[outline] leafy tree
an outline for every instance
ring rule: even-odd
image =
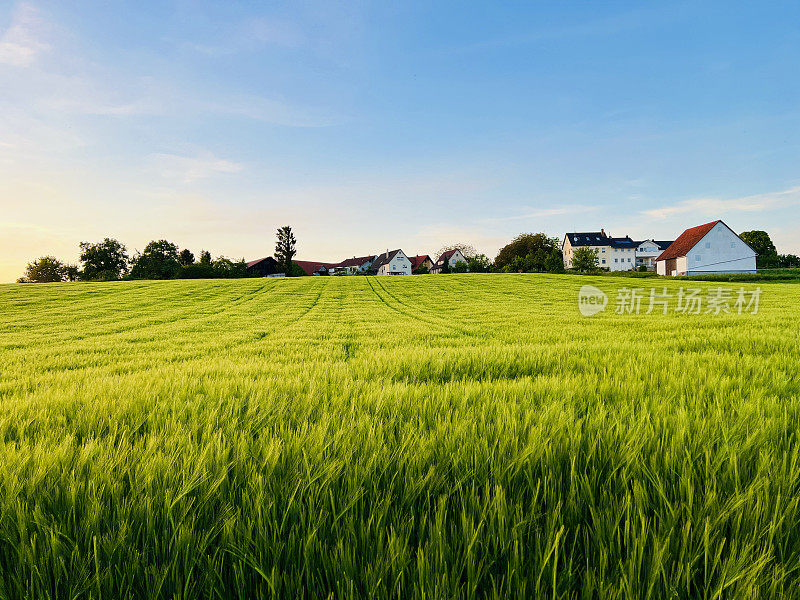
[[[564,266],[562,253],[559,250],[555,249],[550,252],[545,260],[544,266],[544,270],[551,273],[564,273]]]
[[[411,273],[414,275],[418,275],[429,274],[430,272],[428,268],[424,266],[420,266]]]
[[[296,239],[290,226],[283,226],[277,230],[277,240],[274,258],[277,261],[279,269],[283,271],[288,276],[292,276],[293,268],[293,264],[292,260],[296,253]]]
[[[451,269],[449,261],[449,259],[443,259],[442,262],[440,274],[447,274],[451,273]]]
[[[25,282],[37,283],[60,282],[65,279],[65,265],[53,256],[43,256],[28,264],[24,276],[20,281]]]
[[[468,263],[463,261],[459,261],[454,264],[451,271],[454,273],[464,273],[468,272]]]
[[[202,250],[200,254],[199,264],[204,265],[208,265],[208,266],[212,265],[212,260],[210,252],[206,250]]]
[[[572,266],[575,269],[581,272],[587,272],[595,270],[598,265],[598,255],[597,250],[594,250],[589,247],[583,246],[575,249],[573,253]]]
[[[247,273],[247,265],[243,258],[239,261],[234,261],[223,256],[219,256],[213,263],[213,271],[215,277],[226,278],[238,278],[245,277]]]
[[[296,263],[292,261],[289,271],[285,272],[287,277],[301,277],[306,275],[305,271]],[[372,270],[368,270],[363,273],[365,275],[373,275],[376,273]]]
[[[99,280],[104,281],[120,279],[126,273],[129,261],[126,247],[116,239],[106,238],[100,243],[80,242],[80,261],[82,265],[82,271],[81,276],[84,280],[95,281]]]
[[[80,280],[81,273],[77,265],[71,264],[64,264],[64,280],[72,282]]]
[[[778,255],[778,266],[782,268],[800,268],[800,259],[797,255],[789,254],[783,255]]]
[[[492,269],[492,264],[489,258],[484,254],[478,254],[469,259],[468,264],[468,270],[473,273],[488,272]]]
[[[757,268],[768,268],[778,266],[779,262],[776,248],[767,232],[760,230],[745,231],[740,234],[741,239],[747,243],[757,254],[756,260],[757,264]]]
[[[558,239],[549,237],[544,233],[523,233],[514,238],[511,242],[502,248],[495,259],[495,266],[500,269],[510,265],[512,271],[546,271],[546,263],[549,255],[554,252],[561,256],[560,244]],[[526,262],[523,266],[519,261],[515,263],[515,257]]]
[[[169,279],[175,277],[180,272],[180,266],[177,246],[165,240],[152,241],[147,245],[142,253],[135,256],[132,262],[131,277],[138,279]]]
[[[178,260],[181,266],[187,266],[193,264],[195,258],[192,252],[188,249],[183,249],[179,255]]]

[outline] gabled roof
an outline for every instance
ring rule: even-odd
[[[674,239],[673,241],[664,241],[652,240],[662,251],[667,249],[670,245],[674,243]]]
[[[267,256],[269,257],[266,257],[247,262],[246,264],[248,268],[256,265],[264,261],[271,261],[277,263],[273,257],[271,256]]]
[[[719,220],[708,223],[687,229],[664,251],[656,258],[656,261],[667,260],[685,256],[716,224],[722,222]]]
[[[388,252],[388,257],[386,252],[380,254],[376,256],[371,268],[376,271],[383,265],[388,263],[393,260],[397,253],[402,251],[399,249]]]
[[[418,256],[408,257],[411,262],[412,270],[416,270],[418,268],[427,260],[433,262],[429,255],[416,255]]]
[[[445,259],[449,260],[456,252],[460,252],[463,257],[463,252],[459,248],[455,248],[445,252],[440,255],[435,264],[441,264]]]
[[[346,259],[334,266],[338,267],[359,267],[367,263],[371,263],[374,259],[374,254],[369,256],[359,257],[355,257],[348,259]]]
[[[304,261],[294,260],[293,262],[300,266],[306,274],[310,276],[317,272],[335,267],[336,263],[325,262],[315,261]]]

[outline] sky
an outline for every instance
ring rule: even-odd
[[[685,228],[720,218],[735,230],[765,229],[782,253],[800,253],[800,10],[798,2],[403,2],[399,3],[134,1],[128,2],[0,2],[0,282],[15,281],[34,258],[48,254],[75,263],[80,242],[115,237],[133,253],[154,239],[168,239],[183,248],[250,260],[273,254],[277,227],[288,224],[296,231],[298,259],[332,261],[400,247],[408,254],[432,253],[448,243],[469,243],[491,257],[518,233],[543,231],[558,238],[568,231],[598,231],[637,238],[674,239]]]

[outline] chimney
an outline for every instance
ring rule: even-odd
[[[604,230],[605,229],[601,228],[601,235],[605,236],[606,235]]]
[[[387,248],[386,252],[386,256],[385,254],[386,259],[388,259],[389,252]]]

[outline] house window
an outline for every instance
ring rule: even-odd
[[[710,242],[706,242],[705,248],[709,249],[711,248],[711,244]]]
[[[700,255],[696,255],[696,262],[699,262],[701,260],[701,256]]]
[[[604,259],[602,259],[602,264],[606,264],[606,260]]]
[[[735,243],[733,242],[731,242],[730,246],[731,248],[735,248]]]
[[[614,260],[616,264],[618,261],[618,259],[616,258]]]

